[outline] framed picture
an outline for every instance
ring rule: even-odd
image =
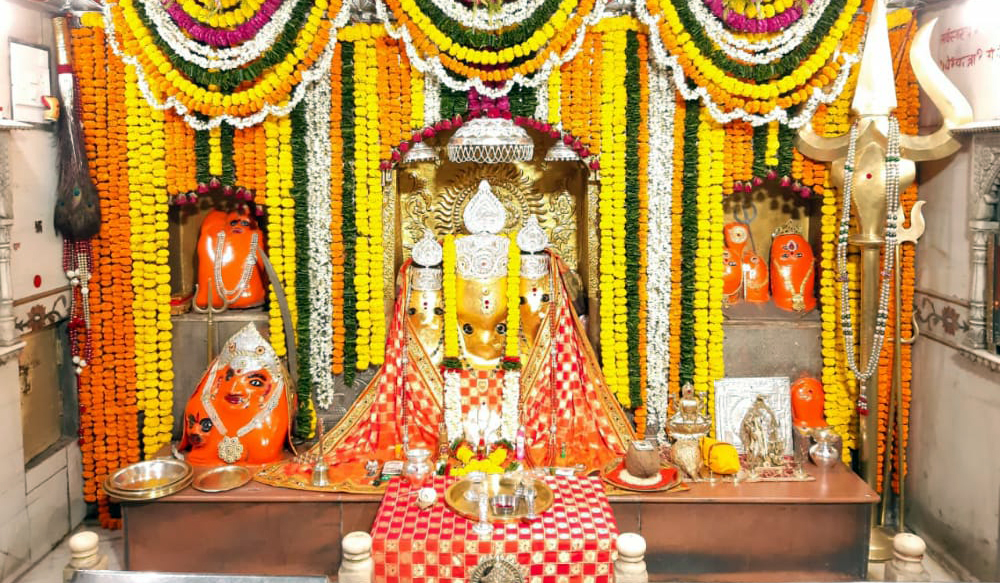
[[[46,109],[42,101],[43,96],[52,95],[51,87],[50,54],[47,47],[11,40],[9,44],[10,54],[10,71],[12,119],[16,121],[35,123],[41,123],[45,121],[43,116]]]
[[[726,378],[715,381],[715,419],[717,439],[733,444],[742,454],[744,449],[740,435],[740,430],[744,417],[755,401],[758,395],[764,395],[767,404],[774,413],[779,425],[780,436],[784,442],[786,455],[792,455],[792,424],[790,382],[789,377],[748,377],[744,378]]]

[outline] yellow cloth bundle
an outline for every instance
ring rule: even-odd
[[[738,453],[735,447],[729,443],[721,442],[715,439],[707,437],[702,437],[700,441],[700,446],[704,462],[715,474],[729,475],[738,473],[741,467]]]

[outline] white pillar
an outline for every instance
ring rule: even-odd
[[[371,583],[374,575],[374,563],[371,556],[372,540],[370,534],[360,531],[356,531],[346,534],[342,541],[342,561],[338,573],[338,583]]]
[[[912,582],[919,582],[930,581],[930,577],[922,562],[926,547],[926,543],[919,536],[908,533],[900,533],[893,538],[893,559],[886,565],[884,581],[889,582],[901,581]]]
[[[649,579],[644,558],[646,547],[646,542],[642,536],[636,533],[622,533],[617,539],[618,557],[614,564],[614,574],[616,583],[648,583]]]

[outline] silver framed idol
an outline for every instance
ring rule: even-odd
[[[715,381],[715,416],[716,438],[734,445],[741,454],[745,451],[740,435],[742,421],[758,395],[764,395],[767,405],[774,413],[779,425],[780,435],[785,447],[785,455],[792,455],[792,425],[790,383],[789,377],[746,377],[742,378],[723,378]]]

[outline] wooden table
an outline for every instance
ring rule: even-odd
[[[866,576],[870,505],[879,499],[860,478],[842,466],[824,474],[812,467],[805,468],[819,478],[811,482],[779,482],[732,484],[695,483],[689,492],[611,497],[611,501],[620,532],[640,532],[647,541],[646,561],[651,580],[772,581],[811,581],[864,580]],[[347,532],[371,529],[381,496],[334,494],[289,490],[251,483],[237,490],[214,495],[190,489],[150,503],[124,503],[126,565],[129,570],[263,574],[336,574],[340,561],[340,540]]]

